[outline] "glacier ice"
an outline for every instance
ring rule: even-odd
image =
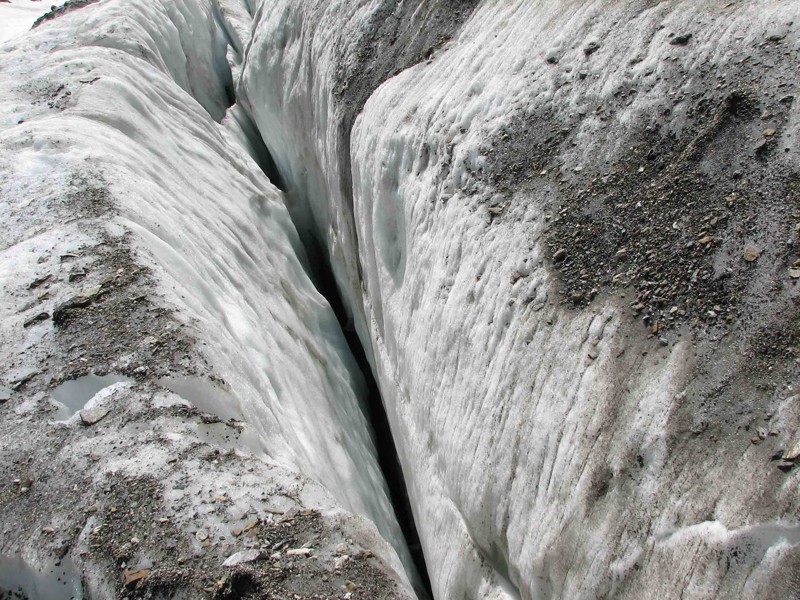
[[[351,327],[357,332],[378,384],[398,453],[435,598],[755,597],[797,594],[797,481],[770,465],[768,448],[800,435],[795,362],[772,379],[748,365],[748,338],[795,314],[798,295],[779,250],[752,267],[758,276],[736,293],[750,316],[733,327],[676,328],[669,340],[631,315],[635,292],[615,287],[580,306],[570,305],[547,243],[570,198],[610,186],[622,158],[633,156],[638,174],[658,160],[639,150],[641,131],[679,144],[660,148],[668,157],[700,156],[703,170],[725,172],[737,160],[764,161],[795,178],[798,170],[796,65],[798,0],[713,5],[709,3],[480,2],[367,0],[149,1],[117,0],[66,15],[28,36],[8,41],[0,61],[0,141],[5,149],[0,190],[17,215],[32,192],[54,198],[72,172],[91,171],[108,183],[118,212],[106,226],[115,235],[127,233],[159,280],[162,295],[207,346],[206,353],[225,383],[222,391],[191,381],[166,387],[204,409],[236,399],[218,413],[245,421],[256,433],[256,453],[318,480],[342,508],[369,517],[394,548],[385,555],[398,572],[413,569],[379,469],[363,409],[367,389],[332,308],[314,284],[314,273],[331,269]],[[798,188],[762,187],[778,199],[758,197],[754,163],[745,162],[732,185],[752,205],[753,223],[794,253],[796,232],[787,227]],[[24,262],[23,241],[41,229],[35,215],[12,219],[14,243],[3,250],[3,263]],[[736,93],[784,108],[708,114],[698,111]],[[726,240],[710,261],[719,279],[730,278],[739,243]],[[713,136],[732,131],[750,145],[744,159]],[[620,202],[641,203],[648,181],[621,191]],[[605,210],[601,196],[587,201],[586,218]],[[63,223],[41,236],[78,236]],[[768,295],[763,288],[780,270],[781,283]],[[42,98],[33,108],[21,100],[33,94]]]

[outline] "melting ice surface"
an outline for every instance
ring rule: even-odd
[[[63,561],[60,565],[51,567],[43,572],[33,568],[20,557],[6,557],[0,556],[0,599],[22,599],[27,598],[33,600],[80,600],[83,596],[81,580],[75,565],[70,561]]]
[[[92,397],[102,390],[116,383],[131,382],[135,380],[119,375],[111,374],[102,376],[92,374],[65,382],[52,391],[52,397],[65,407],[59,414],[59,419],[66,419],[82,409]]]
[[[158,384],[163,386],[203,411],[214,414],[224,420],[234,419],[241,420],[242,416],[233,397],[228,393],[210,382],[194,377],[179,376],[177,377],[165,377],[158,380]]]

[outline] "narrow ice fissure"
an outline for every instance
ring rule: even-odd
[[[346,308],[338,290],[333,271],[318,239],[310,233],[300,237],[307,255],[310,271],[309,276],[320,294],[328,301],[335,314],[351,352],[367,385],[366,417],[371,429],[370,433],[377,453],[378,463],[388,488],[390,501],[415,567],[417,573],[407,573],[420,600],[432,597],[431,585],[421,544],[407,490],[404,475],[379,388],[360,339],[350,322]],[[243,110],[242,113],[247,121],[247,130],[256,134],[247,136],[257,154],[256,161],[269,179],[280,189],[285,190],[275,163],[254,122]]]
[[[404,474],[379,387],[359,337],[351,325],[334,277],[333,271],[320,247],[318,239],[308,238],[303,241],[313,270],[310,275],[320,293],[326,298],[333,309],[352,354],[356,361],[367,385],[367,417],[378,458],[378,463],[387,485],[392,506],[417,572],[408,574],[411,581],[416,583],[415,588],[420,600],[433,597],[431,585],[424,554],[405,482]]]
[[[402,468],[379,388],[361,341],[351,324],[347,309],[340,294],[331,265],[314,228],[302,230],[297,226],[308,260],[309,276],[318,291],[329,303],[335,314],[351,352],[367,385],[365,416],[371,428],[370,436],[374,443],[380,468],[387,485],[390,501],[412,559],[416,572],[407,573],[420,599],[432,598],[431,584],[421,543],[410,502]],[[255,122],[241,105],[234,105],[235,111],[231,115],[238,123],[246,139],[251,155],[262,171],[273,184],[282,191],[287,191],[276,164]]]

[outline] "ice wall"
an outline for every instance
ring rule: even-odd
[[[697,94],[731,93],[740,85],[773,99],[795,91],[796,71],[788,57],[797,51],[797,2],[718,3],[552,2],[483,2],[446,22],[429,19],[417,31],[408,21],[451,3],[331,2],[261,1],[239,88],[288,184],[295,218],[325,246],[364,344],[369,348],[400,454],[436,598],[748,597],[796,594],[797,539],[779,527],[797,520],[797,483],[769,464],[769,450],[751,442],[750,426],[765,415],[784,445],[798,433],[795,372],[762,388],[730,385],[746,378],[741,338],[710,327],[685,328],[662,343],[632,315],[624,289],[602,295],[579,310],[566,303],[545,242],[567,194],[580,193],[564,186],[589,170],[598,181],[639,142],[633,134],[657,127],[677,139],[691,127],[682,100]],[[792,103],[775,169],[797,172],[797,107]],[[759,323],[792,307],[798,291],[779,285]],[[752,57],[775,39],[785,45],[767,58]],[[712,171],[727,163],[720,150],[704,158]],[[369,89],[363,111],[346,90]],[[405,51],[432,32],[439,33],[413,56]],[[763,127],[757,119],[739,134],[758,138]],[[756,64],[742,82],[734,76],[745,60]],[[513,147],[516,137],[535,140],[541,131],[540,145]],[[601,113],[621,96],[625,99],[612,118]],[[710,68],[715,74],[713,84],[698,83]],[[748,302],[763,302],[751,286]],[[497,184],[518,172],[514,185]],[[707,144],[699,136],[682,147]]]
[[[408,555],[388,497],[362,406],[365,385],[331,308],[309,279],[305,254],[281,194],[221,121],[230,101],[231,74],[226,60],[227,44],[210,3],[193,1],[147,2],[120,0],[69,12],[20,40],[4,45],[0,75],[4,92],[0,120],[3,147],[17,149],[3,158],[3,194],[22,204],[34,180],[37,192],[58,198],[63,183],[80,176],[107,185],[117,214],[107,228],[112,235],[127,235],[161,282],[165,299],[206,347],[207,359],[226,386],[227,415],[233,413],[257,432],[257,443],[246,450],[269,458],[322,482],[342,508],[372,520],[405,560]],[[389,550],[386,557],[405,582],[398,556]],[[34,110],[21,102],[35,95]],[[19,236],[34,235],[35,229],[20,231]]]

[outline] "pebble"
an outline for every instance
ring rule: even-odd
[[[675,36],[670,40],[670,45],[687,45],[693,36],[693,34],[689,33],[679,35]]]
[[[230,556],[223,562],[223,566],[227,567],[231,567],[247,563],[253,562],[264,557],[264,553],[260,550],[253,549],[255,550],[240,551]]]
[[[95,424],[104,418],[110,413],[110,408],[99,406],[92,408],[80,410],[80,417],[82,424],[89,426]]]
[[[124,586],[130,586],[135,583],[148,576],[152,572],[148,569],[130,570],[126,569],[124,572]]]
[[[800,440],[797,440],[793,445],[789,446],[786,452],[782,456],[782,460],[793,461],[800,459]]]
[[[595,41],[591,41],[583,49],[584,53],[588,56],[592,54],[598,50],[601,46],[599,42]]]
[[[752,262],[758,259],[760,255],[759,250],[749,246],[745,248],[743,255],[744,260],[748,262]]]
[[[557,262],[559,262],[565,259],[567,255],[567,251],[563,248],[561,248],[555,252],[553,256],[553,260]]]
[[[50,318],[50,314],[47,312],[41,312],[24,321],[23,328],[27,328],[35,324],[46,320]]]

